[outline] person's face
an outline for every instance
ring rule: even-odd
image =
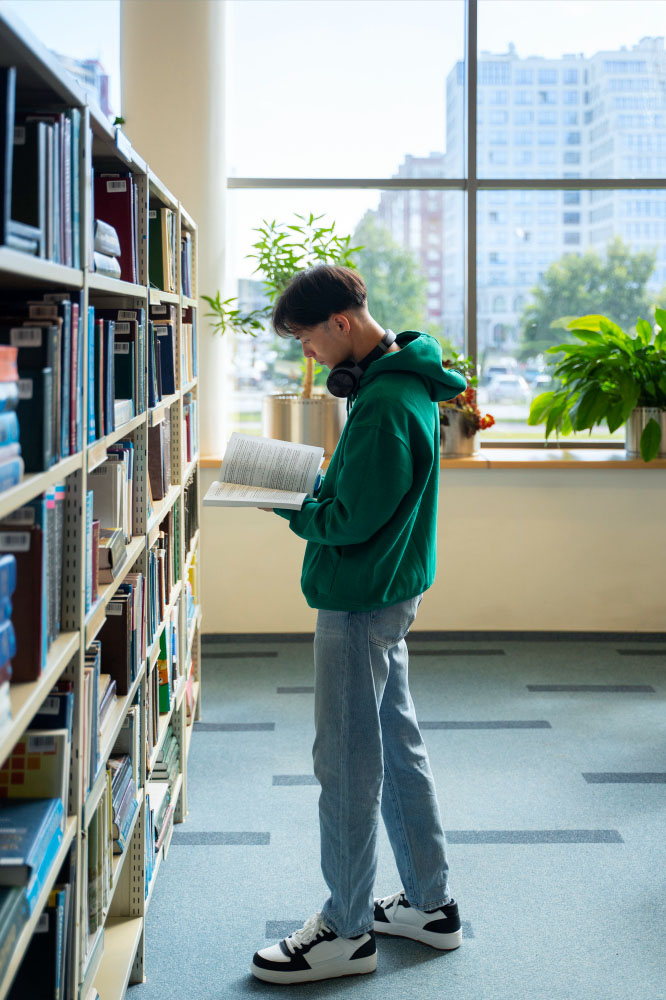
[[[332,369],[335,365],[348,358],[351,353],[350,328],[349,321],[344,314],[330,316],[328,320],[313,327],[305,328],[296,331],[294,336],[301,344],[305,358],[312,357],[318,363]]]

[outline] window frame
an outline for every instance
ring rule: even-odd
[[[463,0],[465,11],[464,65],[464,111],[463,115],[464,141],[463,176],[456,178],[389,178],[227,177],[226,189],[348,189],[461,191],[465,197],[464,272],[464,355],[472,358],[478,371],[477,231],[479,224],[477,213],[478,193],[485,191],[562,191],[645,190],[666,189],[666,177],[646,178],[593,178],[589,177],[535,178],[514,177],[490,178],[478,176],[477,148],[479,115],[478,108],[478,0]],[[581,442],[576,442],[576,448],[608,448],[608,442]],[[534,440],[512,441],[511,447],[534,447]],[[485,448],[506,447],[506,441],[497,440],[484,443]],[[550,447],[569,448],[571,443],[566,442],[549,443]],[[565,92],[575,94],[575,104],[579,104],[578,89]],[[563,104],[573,104],[574,100],[564,100]],[[622,442],[618,442],[614,447],[623,448]]]

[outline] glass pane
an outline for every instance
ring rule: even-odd
[[[545,439],[544,424],[529,427],[526,422],[532,398],[559,385],[551,379],[552,366],[564,356],[544,353],[547,347],[576,339],[566,329],[566,321],[588,314],[604,314],[629,333],[639,316],[653,323],[655,305],[666,306],[666,190],[547,191],[482,191],[478,198],[478,240],[477,244],[479,401],[496,419],[495,427],[482,433],[482,439]],[[593,440],[624,440],[624,426],[611,436],[605,423],[594,428]],[[590,440],[587,430],[563,441]]]
[[[464,0],[356,0],[352,3],[327,0],[304,4],[303,0],[237,0],[229,7],[228,62],[229,172],[231,176],[292,177],[321,177],[462,176],[462,143],[445,155],[445,118],[462,115],[462,87],[448,87],[451,73],[463,80]]]
[[[480,0],[478,11],[478,177],[486,178],[663,177],[666,172],[666,58],[663,29],[666,18],[666,4],[660,0],[632,0],[631,4],[609,0],[541,0],[533,5],[520,0]]]
[[[462,238],[444,245],[445,219],[461,234],[462,192],[405,191],[276,190],[260,191],[237,189],[229,192],[228,284],[221,298],[238,297],[239,301],[230,305],[246,312],[268,305],[264,272],[256,273],[253,244],[262,237],[256,230],[275,221],[277,228],[295,224],[310,232],[309,215],[322,216],[315,226],[334,226],[333,236],[350,237],[350,247],[362,247],[351,256],[368,286],[368,310],[379,323],[398,332],[408,329],[425,330],[439,339],[446,357],[463,350]],[[261,398],[273,390],[298,391],[302,375],[302,350],[297,342],[276,337],[267,321],[262,321],[254,336],[231,332],[224,334],[233,338],[233,362],[236,384],[235,398],[230,401],[232,426],[247,433],[261,433]],[[324,385],[328,370],[320,371],[317,384]],[[295,245],[304,237],[291,230]],[[203,289],[204,294],[215,296],[216,290]],[[445,296],[444,290],[447,279],[450,285]]]
[[[58,56],[65,67],[85,90],[90,92],[101,109],[112,121],[120,112],[120,0],[11,0],[7,4],[42,43]]]

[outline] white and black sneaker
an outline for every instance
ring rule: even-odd
[[[462,944],[462,932],[457,903],[453,900],[437,909],[427,912],[413,907],[407,900],[402,890],[389,896],[374,901],[374,929],[376,933],[410,938],[442,950],[453,950]]]
[[[377,953],[374,935],[372,931],[350,939],[341,938],[324,923],[320,914],[315,914],[307,920],[303,927],[276,944],[255,952],[250,970],[256,977],[266,982],[290,984],[373,972],[377,965]]]

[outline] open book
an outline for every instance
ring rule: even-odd
[[[272,439],[233,433],[227,446],[220,472],[220,480],[212,483],[202,501],[204,505],[235,507],[267,507],[300,510],[306,497],[313,494],[320,479],[320,469],[324,454],[324,448]]]

